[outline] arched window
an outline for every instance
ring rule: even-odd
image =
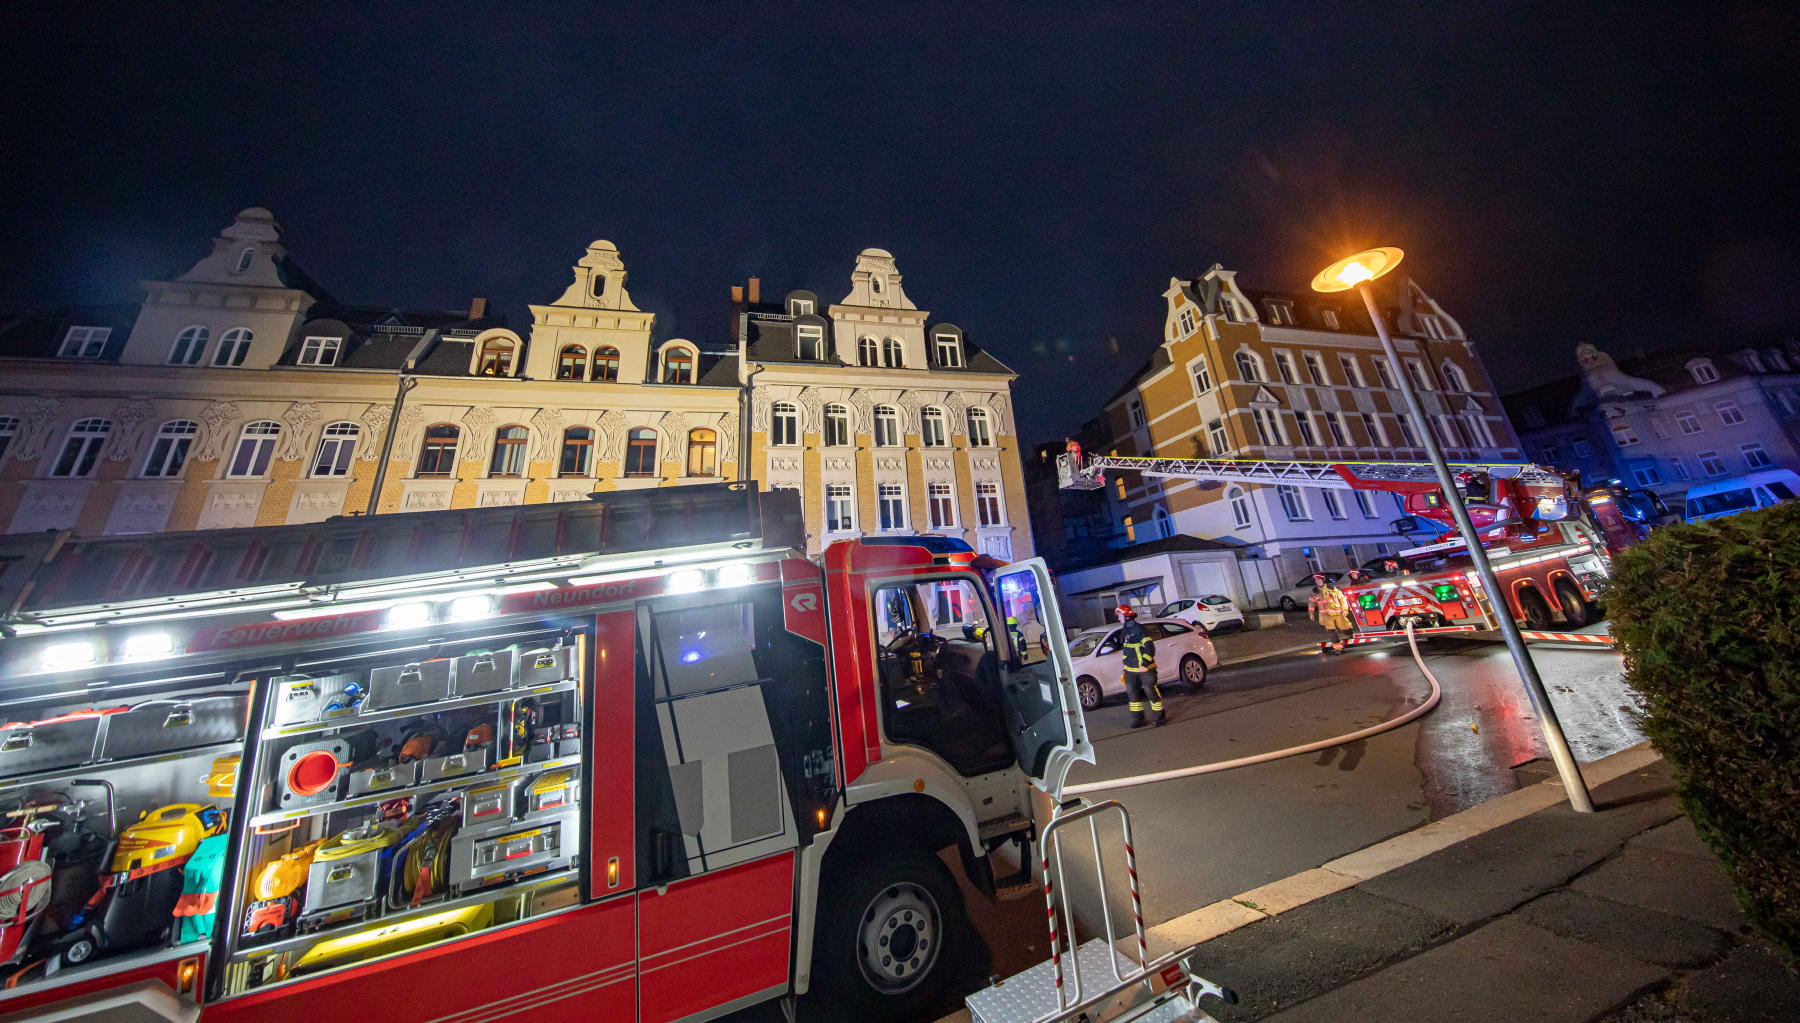
[[[235,268],[235,272],[240,273],[247,271],[251,265],[254,255],[254,248],[250,247],[245,247],[240,251]]]
[[[281,424],[271,421],[256,421],[246,425],[241,432],[226,474],[230,478],[256,478],[266,474],[281,432]]]
[[[1254,355],[1247,351],[1239,351],[1236,356],[1236,362],[1242,381],[1257,382],[1262,380],[1262,376],[1260,363]]]
[[[1152,511],[1151,525],[1154,538],[1169,538],[1172,534],[1172,528],[1170,516],[1165,508],[1158,506]]]
[[[210,335],[208,328],[197,325],[188,327],[179,332],[168,356],[168,363],[174,365],[193,365],[199,362]]]
[[[865,336],[860,339],[858,345],[858,363],[862,366],[871,367],[880,366],[880,353],[878,341],[874,338]]]
[[[625,477],[653,477],[656,472],[656,458],[657,436],[655,430],[644,427],[632,428],[628,433],[624,473]]]
[[[900,437],[900,423],[898,410],[894,406],[882,405],[874,409],[874,445],[884,447],[899,446],[901,442]]]
[[[253,332],[246,328],[238,327],[226,331],[221,337],[213,362],[214,366],[241,366],[247,356],[250,345],[253,339]]]
[[[70,429],[63,448],[51,471],[52,477],[69,478],[87,477],[92,471],[111,428],[110,420],[91,418],[77,421]]]
[[[664,352],[662,382],[673,384],[690,384],[694,382],[694,351],[680,345],[668,349]]]
[[[596,349],[594,354],[592,368],[592,379],[598,381],[615,381],[619,378],[620,355],[619,350],[613,347],[607,346]]]
[[[452,475],[460,436],[460,428],[450,424],[434,424],[425,430],[416,473],[418,477],[444,478]]]
[[[925,447],[939,447],[948,446],[948,439],[946,415],[943,409],[935,407],[927,407],[921,411],[921,441]]]
[[[558,471],[558,477],[584,477],[590,474],[595,430],[585,427],[570,427],[564,431]]]
[[[797,358],[807,361],[823,361],[825,357],[824,330],[822,326],[817,324],[801,324],[796,326],[796,336]]]
[[[523,476],[526,465],[529,430],[523,425],[507,425],[497,430],[490,462],[489,477],[515,478]]]
[[[800,443],[800,418],[798,406],[790,402],[777,402],[772,406],[770,440],[770,444],[777,446],[792,446]]]
[[[992,422],[990,414],[985,408],[973,407],[966,412],[968,438],[971,447],[987,447],[993,445]]]
[[[556,378],[560,380],[581,380],[585,374],[587,357],[586,349],[579,345],[566,345],[559,352],[556,370]]]
[[[325,426],[310,470],[313,477],[334,478],[347,476],[353,463],[355,448],[360,435],[360,425],[348,422],[337,422]]]
[[[477,371],[478,375],[497,376],[507,376],[511,375],[514,353],[514,345],[510,340],[491,338],[482,344]]]
[[[141,474],[147,478],[170,478],[180,476],[192,444],[198,432],[198,423],[187,420],[175,420],[163,424],[158,430]]]
[[[841,404],[829,404],[824,407],[824,446],[844,446],[850,444],[850,427],[849,408]]]
[[[897,338],[889,337],[883,344],[884,365],[890,368],[903,368],[905,363],[904,356],[904,350],[902,342]]]
[[[702,477],[717,476],[717,454],[718,444],[716,431],[709,428],[697,428],[690,431],[688,439],[688,456],[687,471],[689,476]]]
[[[1441,372],[1447,389],[1454,392],[1469,393],[1470,389],[1466,375],[1458,365],[1447,362],[1441,366]]]
[[[1235,528],[1248,528],[1251,523],[1251,513],[1248,499],[1245,493],[1241,488],[1233,487],[1227,492],[1227,498],[1231,508]]]

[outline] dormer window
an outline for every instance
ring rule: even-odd
[[[235,272],[242,273],[248,270],[252,264],[255,248],[247,247],[240,251],[235,267]]]
[[[250,344],[253,339],[253,332],[247,328],[237,327],[226,331],[221,337],[213,362],[214,366],[241,366],[247,356]]]
[[[961,343],[954,333],[942,333],[935,335],[934,340],[936,352],[936,360],[939,366],[951,368],[960,368],[963,364]]]
[[[1198,327],[1198,319],[1192,306],[1184,306],[1177,314],[1178,338],[1185,338],[1192,335]]]
[[[1753,373],[1763,373],[1767,371],[1760,354],[1754,351],[1743,352],[1742,360],[1745,367]]]
[[[1441,340],[1448,336],[1441,319],[1435,314],[1422,313],[1416,316],[1422,332],[1429,338]]]
[[[306,337],[296,361],[300,366],[330,367],[337,364],[341,343],[340,339],[329,337]]]
[[[1318,315],[1321,323],[1326,329],[1335,330],[1341,329],[1337,311],[1330,308],[1322,308],[1318,310]]]
[[[1294,325],[1293,302],[1283,300],[1265,300],[1264,307],[1271,324],[1280,325]]]
[[[897,338],[889,337],[883,344],[883,353],[884,365],[890,368],[903,368],[905,364],[903,343]]]
[[[193,365],[198,363],[210,338],[208,327],[197,325],[188,327],[178,333],[167,360],[170,365]]]
[[[1709,359],[1698,359],[1687,364],[1688,370],[1697,384],[1709,384],[1719,380],[1718,370]]]
[[[797,298],[789,300],[789,314],[793,316],[812,315],[815,311],[815,302],[811,299],[802,299]]]
[[[672,384],[690,384],[694,382],[695,358],[693,350],[682,346],[675,346],[664,351],[662,382]]]
[[[815,324],[801,324],[796,327],[797,358],[807,361],[822,361],[824,357],[824,331],[822,326]]]
[[[509,340],[495,338],[484,342],[481,348],[477,371],[477,375],[494,376],[511,376],[515,348]]]
[[[858,351],[858,359],[859,365],[867,367],[880,366],[879,342],[874,338],[865,336],[859,340]]]
[[[111,331],[111,327],[81,326],[73,326],[68,329],[58,357],[71,358],[99,358]]]
[[[1790,364],[1785,355],[1778,349],[1769,349],[1767,353],[1768,359],[1770,363],[1776,371],[1783,372],[1791,372]]]
[[[592,379],[596,381],[617,381],[619,374],[620,354],[618,349],[610,346],[605,346],[596,350],[592,364]]]
[[[555,377],[559,380],[580,380],[585,375],[587,359],[586,349],[579,345],[566,345],[559,352]]]

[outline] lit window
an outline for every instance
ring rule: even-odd
[[[489,476],[499,478],[517,478],[523,475],[526,465],[528,436],[528,429],[521,425],[508,425],[497,430],[489,468]]]
[[[1385,357],[1378,356],[1373,358],[1373,363],[1382,386],[1389,389],[1397,389],[1396,381],[1393,374],[1391,365]]]
[[[1136,534],[1133,516],[1127,515],[1122,518],[1122,526],[1127,542],[1136,543]]]
[[[1215,457],[1223,455],[1230,450],[1230,446],[1223,419],[1214,419],[1208,425],[1208,441],[1210,452]]]
[[[902,342],[897,338],[889,337],[883,344],[883,364],[890,368],[903,368],[905,363],[904,356],[904,350]]]
[[[477,371],[478,375],[495,376],[507,376],[511,375],[514,353],[514,347],[511,341],[495,338],[484,342],[481,348]]]
[[[1348,383],[1359,388],[1366,386],[1360,364],[1354,356],[1349,354],[1339,354],[1339,363]]]
[[[1287,441],[1275,410],[1268,406],[1252,406],[1252,418],[1260,443],[1265,446],[1285,445]]]
[[[229,478],[256,478],[266,474],[281,432],[280,424],[272,421],[258,421],[247,424],[241,432],[226,474]]]
[[[596,349],[592,362],[591,379],[598,381],[618,381],[620,366],[620,354],[618,349],[608,346]]]
[[[1193,334],[1198,326],[1198,320],[1193,307],[1184,305],[1177,314],[1178,338],[1185,338]]]
[[[341,343],[340,339],[327,337],[308,337],[303,342],[302,348],[297,359],[297,364],[304,366],[332,366],[336,364]]]
[[[1702,472],[1709,476],[1720,476],[1725,474],[1727,470],[1725,464],[1717,451],[1701,451],[1696,455]]]
[[[1311,352],[1303,354],[1303,361],[1312,383],[1318,385],[1329,385],[1330,382],[1320,355]]]
[[[580,380],[586,375],[587,363],[587,353],[585,347],[578,345],[566,345],[559,350],[556,368],[556,380]]]
[[[921,410],[921,443],[927,447],[942,447],[948,445],[948,438],[946,416],[943,408],[929,407]]]
[[[1341,520],[1347,518],[1340,499],[1337,493],[1331,490],[1324,490],[1320,493],[1330,519]]]
[[[892,406],[882,405],[874,409],[874,445],[882,447],[900,446],[900,422],[898,410]]]
[[[993,445],[993,435],[990,412],[983,408],[975,407],[968,410],[966,415],[969,444],[973,447],[988,447]]]
[[[198,432],[198,423],[186,420],[177,420],[162,424],[156,435],[141,475],[147,478],[170,478],[180,476],[192,444]]]
[[[327,425],[322,431],[320,441],[310,470],[313,477],[343,477],[348,475],[353,461],[355,449],[360,433],[360,426],[354,423],[340,422]]]
[[[594,439],[594,430],[586,427],[571,427],[564,430],[557,476],[567,478],[585,477],[590,474]]]
[[[221,337],[213,362],[214,366],[225,366],[232,367],[241,366],[246,358],[254,335],[248,328],[238,327],[226,331]]]
[[[1251,511],[1246,493],[1240,488],[1233,487],[1227,494],[1233,517],[1235,528],[1248,528],[1251,523]]]
[[[1324,412],[1323,417],[1333,446],[1342,447],[1347,446],[1347,440],[1339,414],[1335,412]]]
[[[1128,402],[1128,414],[1132,429],[1142,429],[1146,424],[1144,409],[1141,400],[1134,398]]]
[[[630,429],[627,438],[627,445],[624,476],[637,478],[652,477],[656,474],[656,458],[657,436],[653,429],[642,427]]]
[[[1292,384],[1296,382],[1296,376],[1290,353],[1285,352],[1276,352],[1274,357],[1278,375],[1283,383]]]
[[[1618,422],[1611,427],[1611,432],[1615,442],[1620,447],[1625,447],[1637,444],[1641,440],[1630,423]]]
[[[858,359],[859,365],[867,367],[876,367],[880,365],[880,354],[879,343],[874,337],[862,337],[858,344]]]
[[[709,477],[716,476],[718,472],[717,463],[718,440],[716,431],[709,428],[698,428],[690,431],[688,443],[688,476]]]
[[[68,329],[58,355],[65,358],[100,358],[111,331],[111,327],[73,326]]]
[[[1741,424],[1746,421],[1737,403],[1732,401],[1726,401],[1715,404],[1715,410],[1724,425],[1728,426]]]
[[[0,416],[0,459],[4,457],[12,442],[19,432],[20,421],[17,417],[9,416]]]
[[[959,368],[963,366],[962,348],[959,338],[953,333],[942,333],[934,336],[937,364],[942,367],[953,368]]]
[[[995,527],[1003,524],[1000,493],[998,484],[990,481],[976,483],[976,501],[979,525],[985,527]]]
[[[884,530],[896,530],[905,528],[904,503],[902,488],[898,483],[883,483],[878,485],[878,509],[880,528]]]
[[[1241,379],[1248,382],[1260,382],[1262,378],[1260,363],[1252,353],[1245,351],[1240,351],[1235,358],[1236,363]]]
[[[843,484],[831,484],[826,487],[825,502],[826,530],[832,532],[848,531],[854,528],[853,509],[850,486]]]
[[[188,327],[179,332],[171,349],[167,360],[170,365],[194,365],[199,362],[210,336],[208,328],[196,325]]]
[[[694,351],[685,347],[677,346],[665,351],[663,355],[663,367],[662,382],[669,384],[690,384],[694,382]]]
[[[1689,362],[1688,367],[1693,378],[1698,384],[1708,384],[1719,380],[1719,374],[1711,361],[1702,359]]]
[[[1741,445],[1740,450],[1748,468],[1753,470],[1767,468],[1773,465],[1773,461],[1760,443],[1750,443]]]
[[[811,361],[822,361],[824,357],[824,332],[822,326],[815,324],[801,324],[796,327],[797,357],[802,360]]]
[[[459,428],[450,424],[434,424],[426,429],[422,443],[416,474],[420,477],[448,477],[452,475],[460,436]]]
[[[952,485],[947,482],[933,482],[928,485],[927,492],[930,527],[934,529],[954,528],[954,505]]]
[[[772,408],[770,443],[776,446],[793,446],[800,444],[800,418],[798,405],[788,402],[776,402]]]
[[[1283,484],[1277,486],[1277,493],[1285,515],[1291,521],[1305,521],[1311,518],[1303,496],[1297,487]]]
[[[1703,428],[1696,414],[1690,410],[1682,410],[1675,414],[1674,419],[1678,428],[1683,435],[1691,435],[1703,432]]]
[[[848,407],[840,404],[831,404],[824,407],[824,445],[829,446],[844,446],[850,444],[850,420]]]
[[[1193,376],[1197,394],[1205,394],[1213,389],[1213,383],[1207,363],[1203,357],[1195,361],[1193,365]]]

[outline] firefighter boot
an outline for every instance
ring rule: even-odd
[[[1142,706],[1138,706],[1131,709],[1132,715],[1128,727],[1132,729],[1136,729],[1144,727],[1147,724]]]

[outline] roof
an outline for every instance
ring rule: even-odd
[[[111,331],[97,361],[116,361],[134,325],[140,306],[136,303],[75,306],[57,310],[19,312],[0,315],[0,357],[37,358],[55,358],[68,328],[76,326],[109,327]]]
[[[764,302],[746,306],[746,350],[749,361],[776,364],[844,365],[834,362],[799,358],[794,328],[801,322],[815,322],[825,327],[825,338],[831,338],[830,317],[824,314],[809,314],[798,317],[786,314],[784,304]],[[967,332],[958,327],[962,340],[964,358],[962,366],[947,366],[933,362],[929,369],[934,372],[1015,375],[1013,370],[969,338]],[[927,325],[927,336],[933,328],[954,325],[938,322]]]
[[[1710,359],[1720,381],[1759,376],[1738,362],[1736,354],[1758,346],[1738,344],[1723,344],[1711,347],[1681,346],[1634,354],[1615,361],[1620,373],[1661,386],[1671,395],[1716,383],[1700,384],[1687,366],[1695,359]],[[1535,429],[1523,424],[1523,412],[1534,407],[1544,414],[1546,426],[1584,421],[1587,409],[1598,403],[1582,374],[1576,373],[1502,396],[1501,400],[1509,414],[1525,429]],[[1790,343],[1790,359],[1800,359],[1800,352]],[[1778,368],[1765,362],[1773,374],[1783,373]]]
[[[1123,590],[1127,590],[1160,583],[1164,581],[1160,575],[1138,579],[1111,583],[1068,594],[1070,598]]]

